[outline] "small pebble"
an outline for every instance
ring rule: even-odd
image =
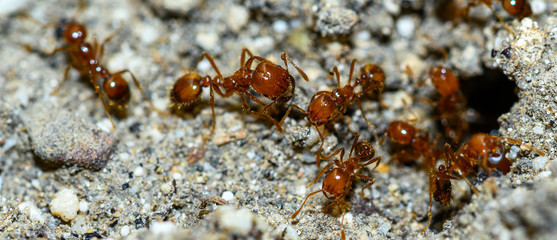
[[[122,227],[120,231],[120,235],[124,237],[128,236],[130,232],[130,230],[129,226],[125,226],[123,227]]]
[[[138,166],[138,167],[135,168],[133,172],[133,175],[137,177],[143,176],[144,174],[144,170],[143,168]]]
[[[318,12],[316,27],[319,32],[323,35],[338,35],[336,34],[344,35],[350,33],[353,26],[357,23],[358,19],[358,15],[353,10],[333,5],[334,6],[325,6],[322,10]]]
[[[415,23],[412,17],[410,16],[401,16],[396,23],[397,32],[399,33],[401,37],[408,38],[412,38],[414,33],[415,27]]]
[[[221,228],[229,231],[229,234],[237,236],[248,236],[255,231],[260,231],[262,232],[268,228],[267,224],[256,216],[248,209],[241,209],[237,210],[231,207],[224,207],[219,210],[220,219],[219,217],[219,223]]]
[[[79,207],[79,201],[77,196],[73,190],[65,188],[56,193],[53,198],[49,205],[50,210],[53,215],[59,217],[66,222],[70,221],[76,218]]]
[[[160,188],[161,192],[165,193],[163,194],[168,194],[172,192],[172,187],[169,183],[165,183],[161,185]]]
[[[248,9],[244,7],[239,5],[233,5],[228,9],[227,24],[230,29],[235,32],[237,32],[244,26],[245,26],[249,19],[249,14]]]
[[[228,202],[232,201],[234,198],[234,193],[233,193],[230,191],[225,191],[223,192],[221,197]]]
[[[536,134],[542,134],[544,131],[542,127],[540,126],[536,126],[533,128],[533,132]]]
[[[156,235],[167,235],[175,231],[176,229],[176,225],[171,222],[153,222],[150,227],[150,230]]]
[[[549,159],[548,157],[544,156],[540,156],[535,158],[532,160],[533,167],[535,171],[539,171],[543,169],[544,168],[546,164]]]
[[[92,124],[89,119],[80,118],[67,110],[58,108],[46,108],[41,104],[37,104],[27,109],[21,116],[27,130],[31,139],[34,153],[47,164],[55,166],[66,165],[76,165],[80,167],[98,170],[104,167],[116,144],[116,139],[109,133],[101,131]]]
[[[87,201],[83,200],[79,201],[79,210],[81,213],[85,213],[87,212],[89,207],[89,203]]]
[[[72,221],[71,226],[72,232],[73,232],[80,235],[87,233],[87,232],[90,227],[88,222],[85,216],[81,215],[79,215]]]
[[[32,203],[28,202],[24,202],[18,205],[18,211],[28,216],[30,220],[36,222],[43,223],[45,222],[45,218],[42,216],[41,211]]]
[[[274,31],[277,33],[281,34],[286,32],[288,29],[288,25],[285,21],[281,20],[278,20],[274,22],[272,26]]]

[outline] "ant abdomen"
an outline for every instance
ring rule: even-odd
[[[172,102],[181,106],[186,106],[194,102],[199,96],[202,92],[202,81],[201,77],[197,74],[193,73],[188,73],[179,78],[175,83],[173,87],[170,92],[170,97]]]
[[[532,13],[530,5],[528,1],[526,0],[502,0],[502,5],[505,10],[511,15],[520,19],[531,15]]]
[[[103,83],[103,89],[106,95],[109,100],[118,104],[118,105],[127,104],[130,98],[130,89],[127,81],[119,74],[114,75]]]

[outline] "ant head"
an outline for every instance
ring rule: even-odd
[[[359,161],[365,161],[369,160],[375,156],[375,151],[371,144],[369,142],[365,141],[359,141],[355,148],[357,158],[358,156]]]
[[[484,153],[495,152],[499,150],[500,144],[496,139],[496,137],[483,133],[477,133],[472,136],[468,144],[469,145],[469,149],[475,154],[480,155],[478,154]]]
[[[435,86],[438,93],[443,96],[448,96],[453,94],[457,92],[459,88],[459,83],[457,78],[453,75],[452,71],[443,66],[439,66],[441,67],[436,67],[432,70],[430,74],[432,79],[433,85]]]
[[[350,185],[349,183],[350,179],[350,175],[340,168],[334,168],[327,174],[323,182],[322,187],[324,195],[330,200],[334,200],[339,198],[345,195],[349,191]]]
[[[130,91],[129,86],[126,80],[119,74],[117,74],[112,76],[108,79],[104,81],[103,85],[103,89],[107,96],[111,101],[115,102],[120,105],[120,104],[124,104],[128,102],[130,97]]]
[[[193,73],[189,73],[179,78],[174,85],[171,91],[170,95],[173,102],[183,104],[189,104],[196,100],[201,93],[202,85],[202,78],[197,74]]]
[[[521,19],[528,16],[532,14],[531,8],[530,5],[527,0],[503,0],[502,3],[503,8],[511,15],[513,16]]]
[[[85,26],[75,22],[70,22],[65,25],[63,36],[66,42],[71,45],[75,45],[76,44],[85,42],[85,37],[86,39],[87,34]]]
[[[364,88],[368,85],[373,84],[383,84],[385,80],[385,75],[382,69],[378,66],[374,64],[368,64],[362,67],[361,68],[361,73],[360,77],[356,79],[356,84],[362,85]]]
[[[389,124],[387,131],[387,133],[391,139],[391,140],[400,144],[405,145],[410,144],[414,138],[416,131],[416,129],[411,125],[403,121],[394,121]]]

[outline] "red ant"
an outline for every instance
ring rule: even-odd
[[[363,196],[363,190],[370,187],[374,184],[375,180],[370,177],[356,173],[357,170],[374,163],[376,163],[375,168],[380,164],[381,156],[375,157],[375,151],[369,142],[365,141],[358,142],[359,136],[357,133],[349,153],[348,159],[344,161],[345,148],[341,148],[337,150],[331,155],[323,159],[326,160],[340,153],[340,160],[335,160],[326,165],[308,187],[312,187],[322,175],[334,164],[336,167],[329,171],[326,175],[322,185],[322,189],[308,194],[300,207],[291,217],[292,220],[299,214],[309,197],[321,192],[330,200],[333,202],[323,209],[322,213],[334,205],[340,205],[343,209],[341,224],[341,233],[342,239],[345,239],[344,229],[343,225],[345,210],[344,201],[350,190],[352,183],[351,177],[356,176],[365,180],[370,181],[362,189],[361,193]],[[355,149],[355,156],[352,155]]]
[[[503,7],[507,13],[514,17],[521,19],[530,16],[532,13],[530,5],[528,0],[500,0]],[[489,8],[496,17],[503,25],[506,29],[514,35],[514,32],[495,11],[492,7],[492,0],[471,0],[464,9],[458,11],[464,14],[468,15],[470,8],[482,3]]]
[[[70,62],[67,66],[64,72],[64,76],[58,88],[53,91],[50,95],[56,95],[68,78],[70,67],[72,67],[79,71],[82,75],[88,75],[103,105],[105,111],[114,129],[116,127],[109,112],[109,108],[115,108],[120,111],[125,108],[130,99],[130,91],[128,83],[122,76],[126,72],[130,74],[134,83],[139,90],[150,107],[159,113],[162,113],[155,108],[143,90],[141,86],[133,74],[127,69],[111,74],[99,61],[103,54],[104,50],[104,46],[115,34],[108,35],[102,43],[98,44],[95,38],[93,45],[86,42],[87,32],[85,26],[75,21],[71,21],[63,26],[62,36],[65,42],[64,46],[55,49],[49,53],[43,53],[48,56],[63,51],[67,52]],[[19,16],[34,20],[29,15],[22,14]],[[103,82],[101,87],[97,82],[97,78],[101,78]],[[23,45],[27,50],[32,51],[32,47],[28,45]],[[104,101],[103,96],[108,100],[108,104]],[[83,1],[81,8],[85,7]]]
[[[320,168],[321,152],[325,140],[323,134],[320,132],[318,127],[335,120],[346,112],[348,105],[356,101],[359,108],[365,121],[374,129],[374,125],[366,118],[360,102],[360,96],[365,93],[382,88],[384,84],[384,75],[378,74],[378,67],[374,65],[365,65],[361,70],[361,74],[353,86],[351,82],[354,70],[356,60],[354,58],[351,64],[348,84],[342,87],[340,83],[340,75],[337,67],[333,67],[333,72],[336,77],[338,87],[330,91],[320,91],[314,94],[311,99],[307,111],[296,105],[291,105],[287,112],[281,121],[281,125],[292,109],[296,108],[305,114],[310,124],[315,127],[321,140],[321,144],[316,156],[317,167]],[[354,89],[359,86],[365,87],[358,92]]]
[[[494,136],[483,133],[477,133],[472,136],[469,141],[461,146],[456,153],[452,149],[449,144],[445,144],[445,165],[439,165],[437,171],[434,171],[433,164],[430,173],[430,202],[429,219],[427,224],[422,233],[427,229],[431,221],[432,199],[434,199],[442,205],[450,205],[451,188],[452,189],[450,180],[455,179],[465,179],[470,186],[473,192],[477,193],[472,184],[467,180],[467,176],[471,173],[475,173],[474,168],[478,166],[490,174],[495,170],[499,170],[504,174],[510,172],[511,161],[505,157],[505,150],[503,146],[503,142],[510,144],[523,145],[520,140],[504,137]],[[527,147],[531,150],[544,157],[544,153],[532,147]]]
[[[393,153],[389,162],[396,160],[402,163],[410,163],[423,156],[424,165],[429,166],[438,158],[438,152],[432,147],[438,144],[438,137],[430,145],[428,132],[424,130],[415,128],[415,127],[404,121],[394,121],[389,124],[384,135],[379,144],[382,144],[386,136],[388,136],[390,140],[401,147]]]
[[[222,97],[229,97],[235,93],[241,96],[244,110],[257,117],[270,119],[275,125],[278,131],[282,133],[282,121],[279,123],[267,113],[268,109],[278,102],[284,103],[292,98],[296,83],[294,78],[289,73],[287,60],[295,67],[303,78],[308,82],[308,77],[290,58],[285,52],[281,53],[281,58],[284,62],[286,69],[279,66],[262,57],[254,56],[247,48],[243,48],[240,61],[240,68],[232,75],[227,77],[223,77],[211,56],[206,52],[199,58],[198,63],[204,58],[208,60],[217,76],[213,78],[209,76],[201,77],[197,74],[193,73],[187,74],[177,80],[170,94],[172,101],[179,106],[178,108],[192,104],[200,96],[202,87],[209,87],[210,91],[210,101],[213,122],[211,132],[203,139],[205,140],[213,134],[215,129],[214,96],[213,91]],[[246,99],[246,96],[257,103],[265,106],[262,114],[251,110]],[[250,88],[273,101],[267,104],[262,101],[249,92]],[[259,61],[254,70],[250,69],[254,59]],[[248,60],[244,62],[246,53],[250,56]],[[224,92],[220,89],[223,88]]]

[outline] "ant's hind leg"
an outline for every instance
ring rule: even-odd
[[[53,96],[57,95],[59,91],[63,86],[68,77],[69,73],[69,72],[71,65],[68,64],[66,68],[65,67],[64,75],[62,80],[56,88],[50,95]]]
[[[151,109],[158,113],[160,115],[165,117],[169,114],[165,112],[156,108],[141,86],[140,84],[134,75],[130,70],[126,69],[125,69],[114,74],[114,76],[123,74],[124,73],[129,73],[132,79],[132,80],[142,95],[144,99],[147,103]]]

